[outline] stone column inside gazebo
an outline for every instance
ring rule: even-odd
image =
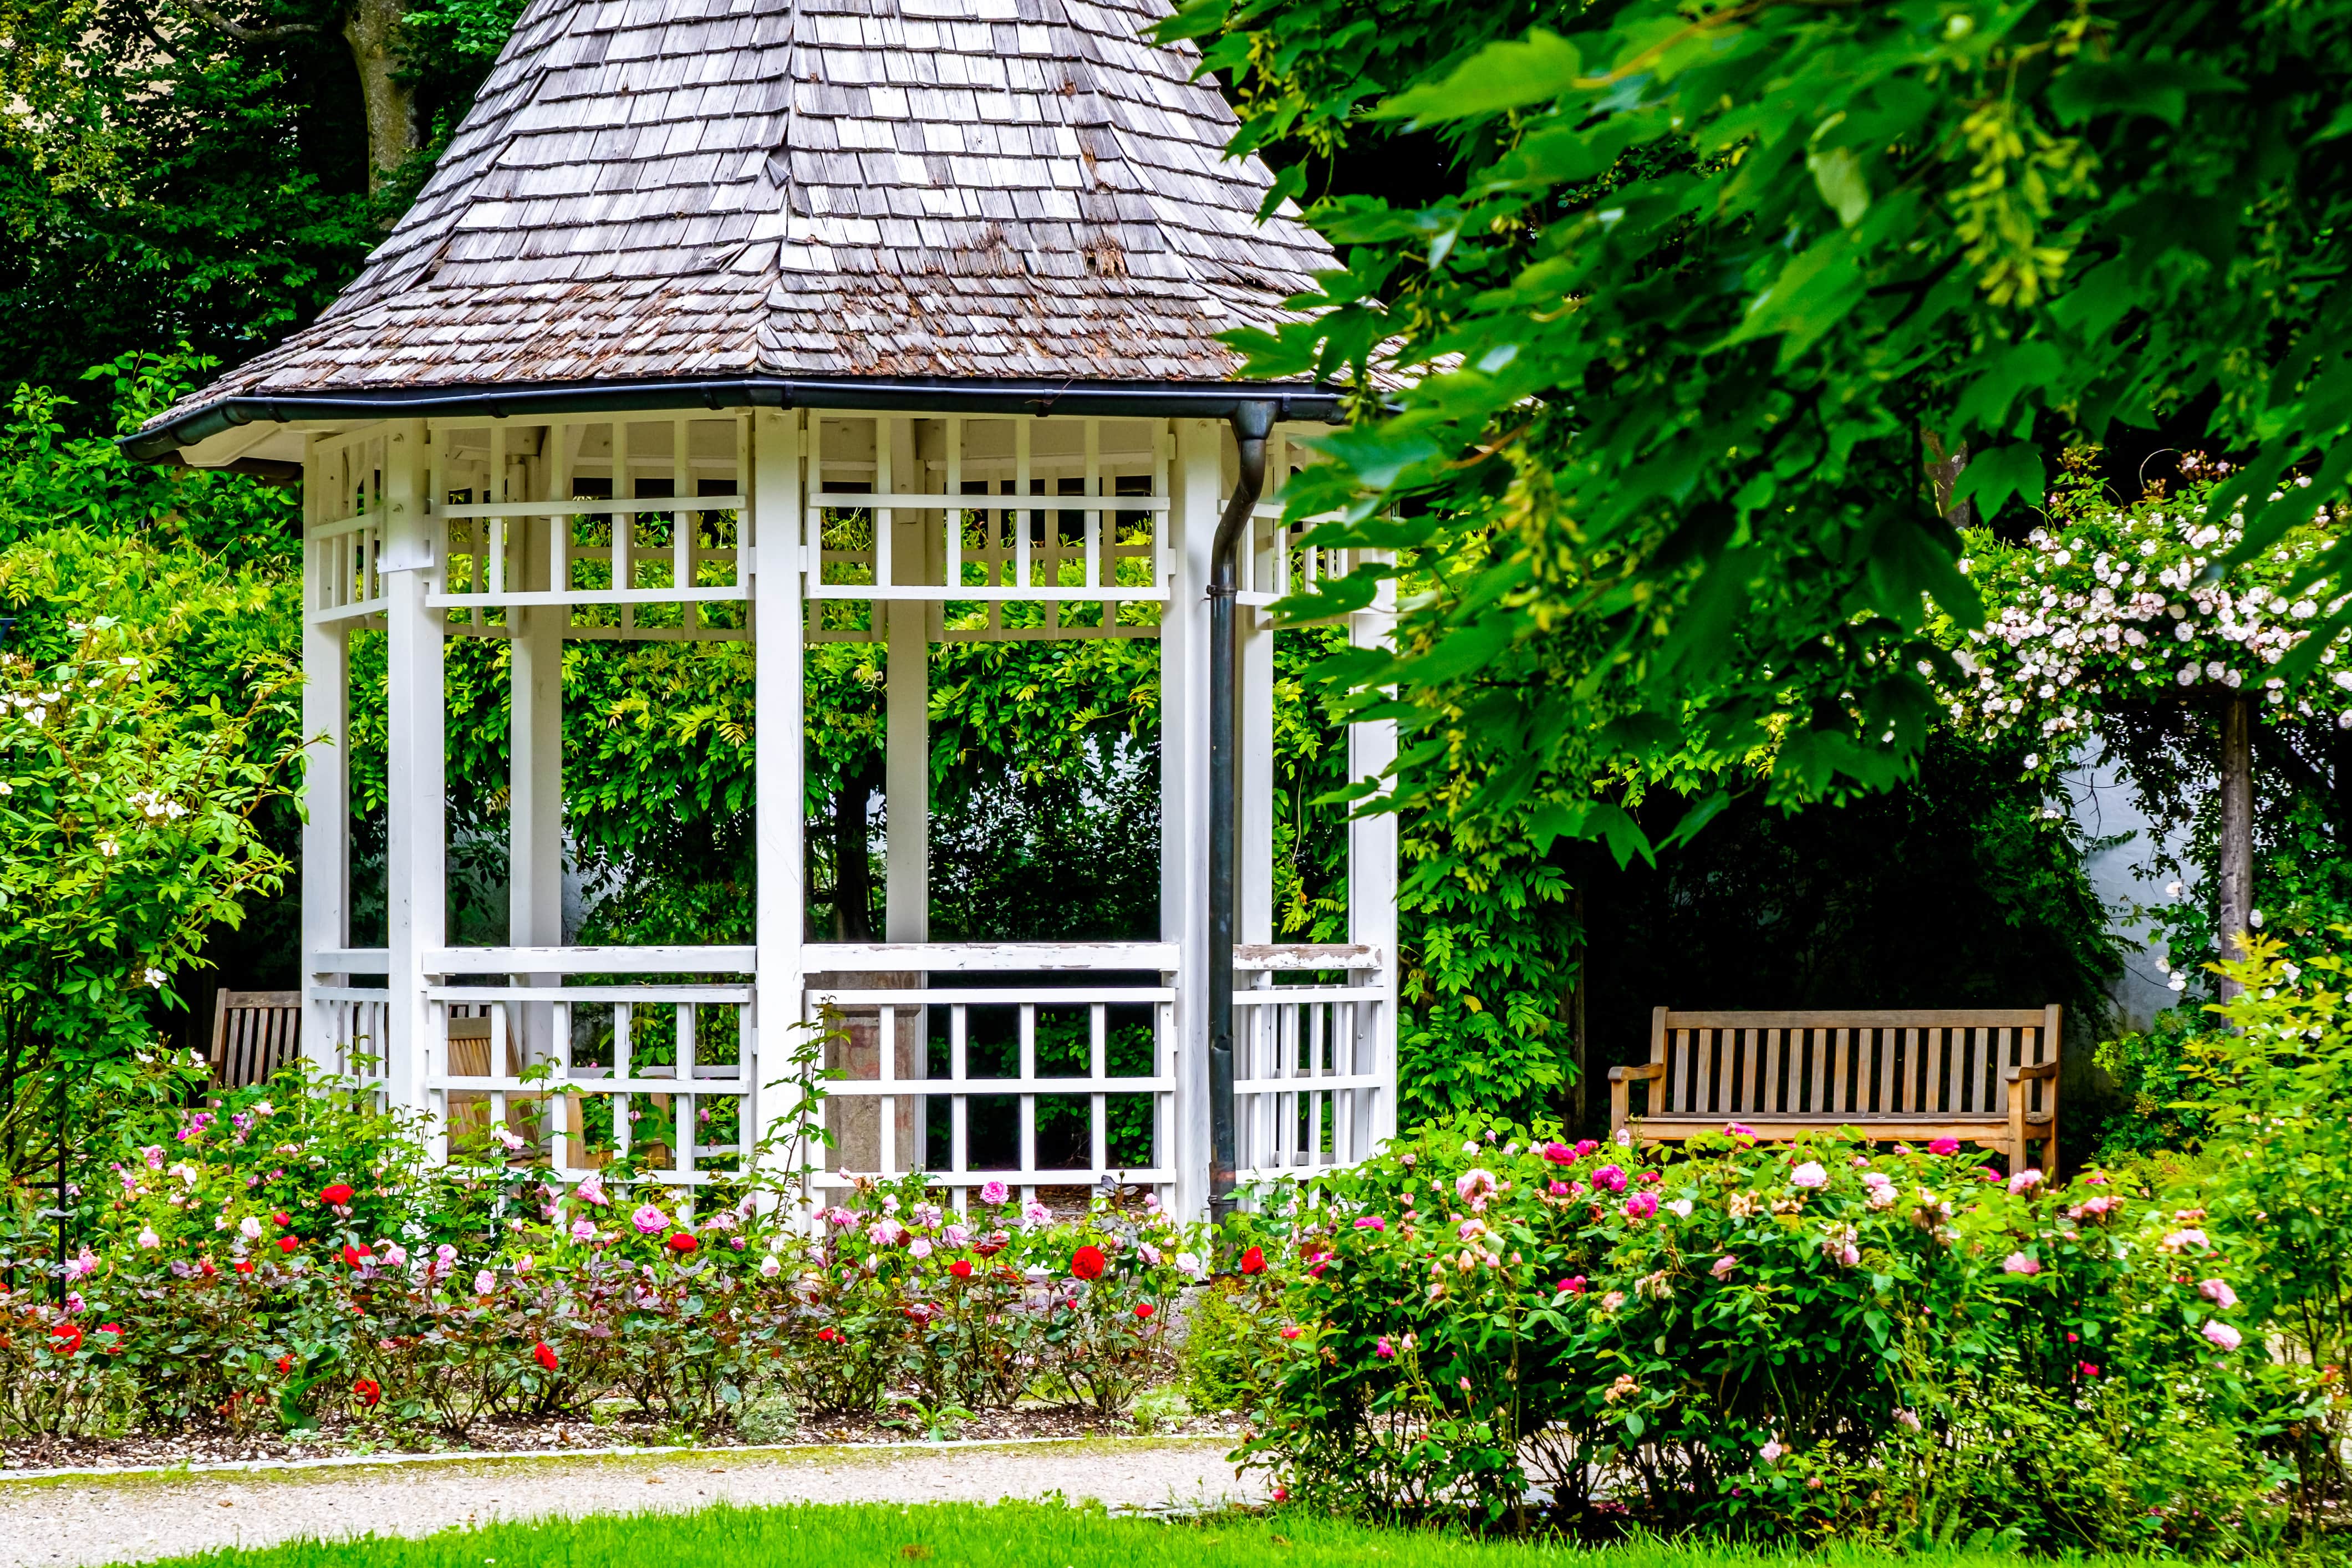
[[[1312,948],[1273,942],[1273,604],[1300,578],[1351,566],[1283,526],[1280,488],[1340,399],[1308,383],[1238,383],[1223,331],[1275,323],[1328,252],[1287,214],[1255,221],[1270,177],[1255,160],[1223,161],[1233,121],[1188,48],[1142,39],[1162,6],[1030,0],[535,0],[416,204],[322,319],[158,418],[132,447],[202,465],[291,458],[305,469],[305,1052],[449,1132],[499,1125],[570,1176],[626,1159],[645,1181],[688,1186],[739,1179],[793,1111],[795,1046],[837,1024],[819,1190],[917,1169],[960,1195],[991,1180],[1028,1191],[1112,1180],[1150,1186],[1186,1215],[1207,1204],[1207,974],[1234,969],[1238,1159],[1244,1177],[1352,1162],[1394,1129],[1395,844],[1392,817],[1349,826],[1348,942]],[[1160,940],[1051,943],[929,941],[928,667],[940,642],[1156,637],[1161,652]],[[748,642],[755,659],[755,942],[741,946],[586,947],[565,942],[562,649],[585,639]],[[804,879],[806,647],[845,639],[887,650],[886,927],[876,942],[814,941]],[[457,637],[505,639],[510,650],[509,944],[457,945],[449,933],[446,653]],[[1267,479],[1240,552],[1238,941],[1213,950],[1208,888],[1210,543],[1242,469],[1231,422],[1244,405],[1268,405]],[[380,638],[387,705],[383,946],[353,944],[350,701],[355,643]],[[1356,724],[1348,738],[1350,776],[1378,774],[1394,748],[1386,725]],[[1040,1151],[1044,1113],[1085,1135]],[[1386,636],[1378,607],[1350,618],[1352,638]]]

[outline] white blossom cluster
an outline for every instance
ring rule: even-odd
[[[2303,570],[2332,543],[2329,515],[2212,582],[2208,570],[2241,542],[2242,517],[2223,526],[2206,521],[2202,484],[2181,495],[2151,499],[2127,508],[2061,495],[2052,526],[2036,530],[2022,547],[1975,538],[1975,558],[1960,563],[1988,600],[1989,625],[1969,632],[1955,657],[1971,683],[1948,695],[1952,721],[1990,741],[2029,725],[2059,763],[2072,738],[2095,726],[2104,701],[2193,699],[2211,689],[2258,688],[2271,721],[2325,721],[2352,730],[2352,669],[2338,662],[2352,633],[2340,633],[2322,653],[2320,672],[2293,691],[2271,668],[2307,637],[2323,607],[2332,616],[2347,601],[2324,581],[2295,587]],[[2036,752],[2025,763],[2036,770],[2045,760]]]

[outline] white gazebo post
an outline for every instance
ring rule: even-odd
[[[1371,953],[1378,961],[1367,969],[1350,973],[1350,983],[1378,992],[1376,1005],[1357,1013],[1351,1070],[1384,1081],[1386,1090],[1364,1100],[1365,1112],[1354,1132],[1367,1151],[1394,1136],[1397,1127],[1397,1005],[1399,984],[1399,822],[1393,812],[1353,816],[1349,826],[1349,913],[1350,943]],[[1385,777],[1397,758],[1397,733],[1394,720],[1351,722],[1348,733],[1348,777],[1361,784]],[[1357,647],[1386,646],[1394,634],[1395,584],[1383,582],[1372,605],[1349,616],[1349,639]]]
[[[786,1130],[800,1110],[803,1092],[794,1080],[792,1058],[803,1042],[806,884],[803,844],[805,778],[803,509],[801,489],[803,423],[799,411],[761,408],[752,416],[750,489],[753,534],[750,612],[755,656],[754,805],[757,983],[747,1058],[754,1065],[748,1119],[769,1150],[764,1165],[772,1177],[791,1176],[819,1159],[822,1149],[783,1142]]]
[[[1210,962],[1207,868],[1202,851],[1209,827],[1208,628],[1205,614],[1188,613],[1204,605],[1209,583],[1211,547],[1226,489],[1223,477],[1224,426],[1212,420],[1179,419],[1171,479],[1169,611],[1161,634],[1162,936],[1178,949],[1180,985],[1168,1047],[1179,1088],[1173,1140],[1180,1213],[1205,1212],[1210,1138],[1207,1062],[1209,1024],[1204,995],[1197,982]]]
[[[304,500],[302,665],[305,678],[302,699],[303,767],[301,857],[302,940],[305,954],[332,954],[349,947],[351,813],[349,738],[349,651],[347,625],[320,620],[316,612],[331,596],[335,567],[333,546],[308,534],[321,519],[322,486],[306,486]],[[335,1026],[341,1005],[308,995],[323,986],[341,988],[350,977],[337,970],[298,977],[305,994],[301,1031],[301,1054],[321,1074],[343,1070],[344,1035]],[[306,466],[315,460],[304,437]]]
[[[429,458],[424,420],[390,420],[383,435],[383,567],[387,644],[386,886],[389,983],[385,1072],[387,1101],[396,1110],[421,1113],[428,1107],[427,1080],[441,1052],[427,990],[436,956],[446,945],[446,876],[444,616],[426,602],[438,578],[437,536],[428,507]]]

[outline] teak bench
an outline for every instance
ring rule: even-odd
[[[2045,1175],[2057,1177],[2060,1006],[2038,1009],[1793,1012],[1654,1010],[1649,1062],[1611,1069],[1612,1127],[1649,1143],[1686,1140],[1738,1121],[1767,1140],[1852,1128],[1874,1141],[1959,1139],[2004,1152],[2012,1173],[2022,1165],[2028,1143],[2042,1143]],[[1631,1104],[1635,1083],[1648,1084],[1646,1110],[1637,1114]]]
[[[209,1062],[212,1079],[221,1089],[238,1089],[263,1083],[299,1052],[301,993],[221,990],[215,992],[215,1019]]]

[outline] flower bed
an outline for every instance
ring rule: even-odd
[[[832,1436],[947,1435],[978,1420],[992,1430],[1097,1431],[1120,1426],[1139,1390],[1168,1370],[1171,1302],[1204,1269],[1188,1237],[1144,1197],[1061,1217],[990,1184],[967,1213],[947,1211],[918,1177],[859,1190],[851,1203],[798,1217],[771,1192],[703,1190],[690,1205],[662,1187],[594,1176],[567,1188],[521,1170],[430,1171],[398,1127],[320,1086],[282,1083],[135,1134],[81,1202],[64,1262],[40,1215],[20,1200],[4,1260],[15,1287],[0,1293],[0,1435],[16,1447],[197,1436],[215,1447],[331,1431],[345,1442],[517,1446],[512,1435],[764,1436],[806,1423]]]
[[[2033,1171],[2008,1179],[1949,1141],[1895,1151],[1837,1141],[1764,1146],[1736,1122],[1668,1160],[1470,1119],[1428,1130],[1359,1169],[1324,1179],[1264,1226],[1265,1249],[1285,1266],[1234,1292],[1234,1320],[1263,1324],[1233,1371],[1254,1411],[1245,1454],[1275,1470],[1288,1495],[1401,1515],[1451,1513],[1494,1521],[1541,1508],[1588,1526],[1626,1520],[1743,1533],[1926,1538],[1987,1529],[2031,1545],[2207,1543],[2259,1512],[2281,1479],[2277,1462],[2243,1439],[2297,1406],[2312,1379],[2260,1353],[2238,1268],[2199,1210],[2164,1204],[2095,1172],[2056,1190]]]

